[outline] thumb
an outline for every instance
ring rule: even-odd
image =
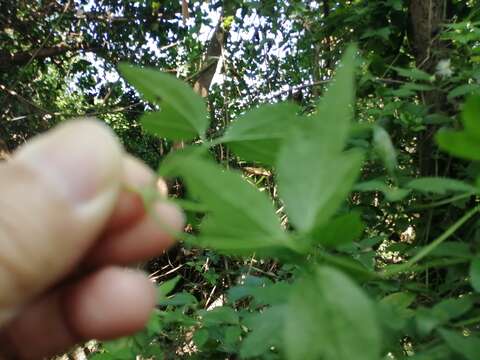
[[[119,192],[123,150],[109,129],[101,124],[92,120],[72,120],[50,132],[36,138],[16,153],[11,162],[0,164],[0,326],[16,314],[21,306],[58,281],[66,274],[71,271],[95,240],[111,213]]]

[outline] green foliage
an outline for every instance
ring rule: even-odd
[[[440,330],[441,335],[449,346],[455,353],[460,354],[469,360],[473,360],[478,358],[478,350],[480,346],[480,339],[474,336],[466,337],[452,331],[444,330]]]
[[[480,259],[476,259],[471,262],[470,271],[470,281],[474,290],[477,292],[480,292]]]
[[[458,180],[454,179],[450,179],[438,177],[426,177],[422,178],[418,178],[410,181],[404,187],[420,192],[427,193],[434,193],[444,195],[449,192],[470,193],[474,193],[478,191],[474,186],[470,185]]]
[[[350,212],[334,218],[324,225],[316,228],[312,234],[312,240],[328,248],[340,246],[351,243],[362,235],[365,226],[362,223],[360,214],[357,212]]]
[[[146,115],[143,120],[143,124],[146,130],[152,134],[162,137],[170,137],[174,139],[182,139],[189,140],[197,136],[204,137],[208,124],[206,108],[202,98],[193,92],[187,84],[180,82],[171,75],[161,73],[152,69],[135,67],[123,63],[119,68],[124,77],[150,102],[162,106],[161,112]]]
[[[440,147],[441,148],[456,156],[472,160],[480,160],[480,119],[478,111],[480,97],[474,96],[469,99],[466,104],[463,113],[462,120],[464,127],[464,131],[458,131],[446,130],[438,133],[437,137],[437,141]]]
[[[415,20],[417,2],[401,0],[369,1],[278,1],[188,2],[188,20],[178,1],[62,1],[50,2],[4,2],[0,4],[0,70],[1,136],[10,150],[31,136],[71,116],[94,115],[109,124],[121,138],[126,150],[155,167],[161,162],[159,173],[168,178],[173,199],[187,214],[188,227],[179,246],[147,266],[160,279],[167,279],[158,288],[158,306],[145,330],[129,338],[103,344],[94,359],[175,358],[212,359],[399,359],[426,360],[475,359],[479,357],[480,223],[478,216],[480,179],[479,72],[480,13],[476,1],[432,1],[432,11],[442,8],[442,13]],[[67,53],[42,57],[39,45],[46,50],[69,46]],[[434,22],[437,17],[446,17],[438,24],[432,24],[433,36],[413,25]],[[200,81],[209,89],[204,100],[190,89]],[[213,13],[221,14],[222,33],[216,33]],[[28,63],[16,64],[12,61],[26,55],[35,54]],[[206,82],[216,66],[216,81]],[[211,45],[221,45],[213,57]],[[117,78],[117,67],[127,82]],[[358,46],[344,51],[352,41]]]
[[[327,267],[320,267],[311,275],[300,281],[293,290],[286,312],[284,335],[287,359],[306,359],[345,360],[354,358],[359,359],[379,359],[381,344],[380,332],[375,315],[374,307],[371,301],[357,285],[345,275],[338,271]]]
[[[470,180],[433,176],[415,177],[401,176],[401,160],[386,127],[378,125],[365,127],[366,132],[352,127],[355,106],[354,85],[356,48],[350,47],[345,52],[334,76],[319,104],[308,116],[301,114],[299,107],[288,103],[269,104],[247,111],[232,122],[220,137],[203,139],[167,156],[158,170],[161,176],[182,179],[186,188],[186,200],[180,201],[195,218],[193,232],[182,237],[186,244],[215,250],[223,254],[279,261],[290,267],[284,279],[269,280],[249,277],[230,289],[222,306],[205,310],[195,296],[184,291],[159,301],[162,311],[157,314],[157,322],[163,331],[169,333],[176,327],[193,327],[192,339],[199,356],[214,357],[220,354],[236,354],[242,358],[287,359],[381,359],[388,353],[399,355],[408,348],[400,339],[408,336],[420,343],[417,358],[427,357],[438,349],[422,342],[435,335],[444,352],[459,353],[470,359],[476,339],[462,336],[450,329],[473,315],[477,297],[454,291],[447,282],[443,286],[453,292],[450,297],[426,307],[421,300],[429,292],[418,280],[398,284],[406,276],[413,276],[427,269],[469,262],[472,258],[466,244],[446,240],[475,215],[479,208],[472,209],[425,247],[385,243],[376,252],[371,249],[379,242],[363,209],[355,204],[355,193],[382,192],[387,201],[403,204],[410,197],[417,196],[448,204],[445,195],[463,200],[479,192]],[[196,106],[199,98],[180,81],[169,77],[162,89],[164,77],[142,69],[128,75],[130,82],[152,102],[160,103],[164,117],[149,117],[143,123],[146,128],[172,140],[184,139],[185,127],[168,127],[188,105],[195,111],[181,113],[184,123],[197,131],[188,135],[191,140],[205,135],[206,124],[195,128],[198,117],[205,118],[205,111]],[[261,191],[238,171],[223,167],[214,161],[215,148],[225,145],[243,160],[269,166],[274,172],[279,194],[272,198],[266,190]],[[460,136],[475,140],[479,137],[476,119],[480,99],[471,98],[461,112],[465,131],[442,130],[437,137],[440,146],[454,155],[467,154],[451,139]],[[380,158],[389,177],[357,181],[369,153],[372,160]],[[371,265],[376,255],[384,257],[403,249],[401,264]],[[422,71],[394,68],[399,74],[413,80],[433,82],[432,77]],[[478,260],[473,260],[470,267],[470,282],[476,291],[480,286]],[[162,285],[164,293],[173,289],[177,280]],[[168,97],[165,93],[182,94],[184,105],[180,106],[178,96]],[[414,91],[428,91],[427,87],[413,86]],[[156,343],[160,338],[154,337],[149,344]],[[161,102],[153,95],[162,94]],[[370,137],[371,144],[362,140]]]
[[[270,105],[266,105],[259,108],[249,111],[234,121],[228,128],[221,141],[227,144],[240,158],[250,161],[264,163],[268,165],[274,165],[276,162],[276,158],[282,143],[290,134],[291,129],[295,128],[301,120],[297,115],[299,111],[299,107],[293,104],[285,103]]]
[[[354,150],[343,152],[348,134],[351,119],[354,94],[353,74],[354,66],[354,48],[350,48],[347,52],[335,80],[318,106],[318,112],[309,118],[305,125],[292,130],[284,146],[280,151],[277,168],[277,180],[280,194],[285,203],[290,222],[301,232],[305,233],[310,231],[317,225],[322,225],[333,215],[345,198],[356,179],[358,173],[363,160],[362,151]]]
[[[162,164],[161,174],[165,176],[181,176],[185,181],[189,191],[194,198],[204,204],[207,210],[207,214],[201,226],[201,234],[197,241],[205,247],[213,247],[219,251],[236,254],[248,254],[252,252],[259,252],[263,254],[268,254],[276,249],[292,249],[294,245],[283,232],[271,201],[251,184],[242,179],[241,175],[230,171],[225,171],[215,164],[191,154],[174,154]]]

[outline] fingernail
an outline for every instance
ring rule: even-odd
[[[114,184],[120,182],[121,174],[121,147],[112,133],[105,125],[93,120],[71,120],[61,125],[54,130],[37,137],[17,152],[14,158],[32,168],[39,176],[43,178],[69,201],[75,205],[82,205],[91,201]]]
[[[160,227],[165,227],[167,231],[180,232],[184,230],[185,222],[185,216],[181,209],[176,205],[172,203],[162,201],[158,201],[153,206],[153,211],[151,215],[157,222]]]

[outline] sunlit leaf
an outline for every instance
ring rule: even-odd
[[[363,161],[363,154],[359,151],[342,152],[345,146],[351,121],[354,95],[354,86],[353,81],[355,48],[351,47],[346,51],[334,81],[321,101],[318,108],[318,114],[310,118],[302,125],[293,130],[281,148],[277,163],[277,179],[280,195],[285,203],[290,222],[301,232],[309,232],[315,225],[319,226],[331,217],[346,198],[358,175]]]
[[[201,232],[197,243],[203,246],[214,248],[219,251],[238,254],[249,254],[253,252],[267,253],[274,255],[274,251],[279,249],[292,250],[294,245],[283,230],[274,209],[272,201],[248,182],[237,172],[224,170],[212,162],[190,155],[177,155],[164,162],[162,168],[162,174],[180,176],[184,179],[190,194],[204,204],[208,210],[206,217],[201,227]]]
[[[361,236],[364,226],[361,220],[359,212],[350,212],[334,218],[324,225],[314,230],[311,236],[312,236],[314,242],[321,244],[326,247],[334,247],[350,243]]]
[[[405,184],[405,188],[411,189],[419,192],[440,194],[443,195],[449,192],[458,192],[462,193],[475,192],[478,190],[473,186],[459,180],[439,177],[425,177],[412,180]]]
[[[397,166],[397,161],[396,152],[389,135],[385,130],[385,129],[379,126],[373,126],[373,143],[376,151],[379,155],[389,173],[392,174],[394,173]]]
[[[429,74],[422,70],[417,68],[411,68],[407,69],[407,68],[392,67],[400,76],[414,80],[427,81],[427,82],[431,81],[433,77]]]
[[[144,114],[141,118],[141,123],[146,132],[152,135],[173,140],[189,140],[198,136],[197,130],[189,123],[182,118],[174,109],[168,106],[164,105],[161,111],[155,112],[151,112]]]
[[[248,358],[257,357],[271,350],[272,347],[278,349],[282,344],[282,329],[284,325],[284,315],[288,310],[285,305],[279,305],[267,308],[261,312],[250,315],[245,321],[245,325],[250,330],[246,337],[242,342],[240,350],[240,356],[243,358]]]
[[[244,160],[260,162],[270,165],[274,164],[279,149],[284,138],[289,135],[290,129],[302,120],[296,115],[299,110],[299,106],[288,103],[281,103],[272,105],[264,105],[259,108],[251,110],[237,118],[227,129],[225,134],[220,141],[227,143],[230,148],[239,156]]]
[[[285,313],[285,324],[284,337],[287,359],[294,360],[302,359],[307,360],[352,360],[376,360],[380,358],[381,338],[373,303],[357,285],[345,275],[338,271],[327,267],[321,267],[310,276],[300,281],[288,304],[288,309]]]
[[[193,91],[191,87],[182,81],[169,74],[163,73],[151,68],[144,68],[123,63],[119,65],[119,70],[126,80],[140,92],[147,101],[166,107],[166,114],[171,122],[175,122],[181,125],[171,126],[169,131],[179,138],[181,134],[187,135],[191,133],[185,130],[191,126],[199,136],[203,137],[208,126],[208,115],[206,110],[206,106],[203,99]],[[162,120],[159,126],[160,130],[154,130],[162,132],[169,127],[166,124],[167,120]],[[151,124],[152,118],[150,117],[147,123],[153,128]],[[176,113],[178,116],[173,117]]]

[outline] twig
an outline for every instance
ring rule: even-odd
[[[51,112],[41,108],[36,105],[32,103],[31,105],[36,107],[44,113],[48,115],[54,116],[71,117],[84,117],[101,115],[106,114],[117,113],[122,112],[142,104],[142,102],[138,102],[124,107],[120,107],[93,112],[88,111],[81,113],[71,113],[55,112]],[[38,115],[35,113],[31,113],[29,114],[21,115],[6,121],[13,122],[22,120],[31,116]],[[1,90],[1,84],[0,87]]]
[[[36,109],[45,114],[52,114],[47,110],[41,107],[33,102],[29,100],[28,100],[16,92],[7,88],[4,84],[0,84],[0,90],[2,90],[9,95],[17,98],[22,102]]]

